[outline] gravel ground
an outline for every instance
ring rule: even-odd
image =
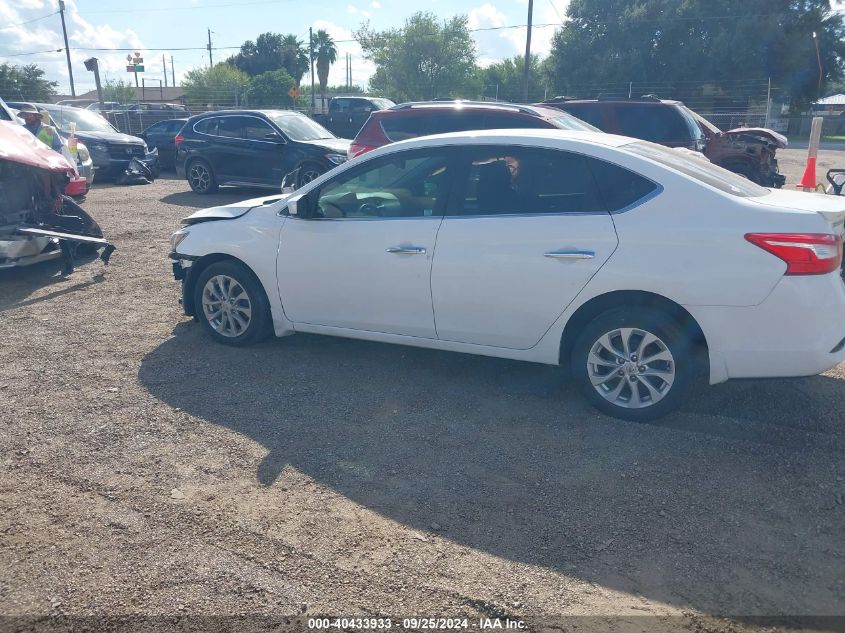
[[[585,405],[555,367],[302,334],[238,350],[211,343],[180,311],[166,256],[170,232],[193,209],[250,197],[256,192],[236,189],[209,198],[193,195],[184,182],[166,177],[147,187],[96,186],[84,204],[119,248],[107,269],[90,260],[64,279],[55,263],[0,274],[0,609],[0,630],[13,630],[41,617],[40,628],[58,627],[64,617],[88,616],[93,631],[105,627],[108,616],[137,616],[125,630],[161,630],[173,622],[231,631],[231,622],[199,618],[244,614],[238,630],[264,629],[282,615],[376,615],[407,616],[467,616],[471,627],[486,617],[522,618],[533,629],[743,631],[764,626],[758,621],[731,622],[718,616],[845,616],[845,484],[843,410],[845,406],[845,364],[819,377],[794,380],[732,382],[699,392],[684,410],[655,424],[642,425],[606,418]],[[801,176],[804,151],[784,151],[780,162],[791,184]],[[822,152],[820,165],[845,166],[845,153]],[[843,626],[801,620],[795,627]]]

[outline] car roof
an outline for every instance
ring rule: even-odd
[[[644,99],[634,98],[630,99],[622,98],[615,99],[609,98],[602,98],[598,99],[568,99],[557,101],[548,101],[543,104],[551,108],[571,104],[588,104],[603,103],[620,104],[643,105],[683,105],[683,102],[677,100],[655,99]]]
[[[543,105],[527,105],[502,102],[485,102],[461,100],[453,100],[451,101],[436,101],[406,102],[381,111],[383,117],[385,112],[438,111],[450,110],[451,111],[498,112],[539,116],[547,118],[560,118],[560,112],[554,108]]]
[[[265,116],[270,115],[307,116],[297,111],[291,110],[267,109],[251,109],[247,110],[226,110],[210,111],[191,116],[190,119],[196,120],[209,117],[216,116],[253,115],[260,114]]]
[[[629,144],[638,140],[628,137],[600,132],[554,129],[509,129],[505,130],[477,130],[456,132],[418,137],[387,144],[368,153],[373,155],[377,152],[383,154],[404,149],[420,148],[453,145],[480,145],[489,144],[553,146],[555,141],[573,141],[579,144],[601,146],[615,148]]]

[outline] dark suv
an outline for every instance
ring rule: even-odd
[[[211,112],[190,117],[175,139],[177,175],[187,178],[192,190],[202,194],[212,193],[221,185],[255,186],[279,189],[285,175],[298,169],[297,186],[304,184],[346,160],[349,141],[337,138],[327,130],[309,118],[295,111],[273,110],[242,110]]]
[[[594,127],[574,117],[550,107],[467,101],[458,100],[406,103],[384,110],[373,112],[352,143],[350,150],[350,158],[392,142],[427,135],[470,130],[536,128],[598,131]]]
[[[683,147],[702,152],[713,163],[740,174],[761,185],[782,187],[786,179],[779,172],[775,154],[777,149],[786,147],[786,137],[764,128],[740,128],[723,132],[679,101],[663,100],[650,96],[633,99],[611,99],[581,100],[559,97],[543,103],[569,113],[606,132],[642,139],[671,147]]]

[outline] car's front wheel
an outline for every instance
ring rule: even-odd
[[[318,165],[313,163],[305,163],[300,168],[297,183],[297,188],[301,187],[317,178],[325,172],[325,169]]]
[[[241,346],[256,342],[268,336],[272,327],[269,305],[262,284],[247,267],[237,261],[223,261],[212,264],[200,273],[195,289],[195,313],[206,331],[217,341],[228,345]]]
[[[571,372],[583,394],[599,410],[614,417],[641,422],[652,420],[663,416],[680,406],[693,382],[697,372],[693,341],[668,314],[651,308],[635,307],[614,309],[601,314],[588,323],[577,339],[571,357]]]

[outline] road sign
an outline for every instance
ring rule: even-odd
[[[288,95],[292,98],[296,98],[300,96],[301,94],[300,90],[294,86],[288,91]]]

